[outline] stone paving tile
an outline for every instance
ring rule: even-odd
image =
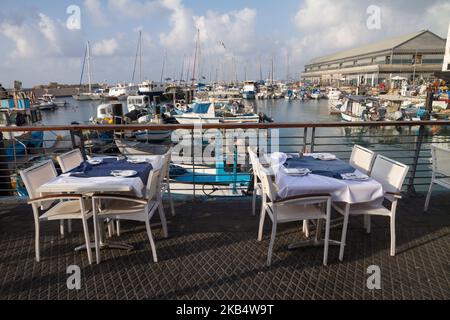
[[[272,267],[265,267],[271,224],[266,220],[263,242],[257,242],[258,217],[251,217],[251,202],[247,200],[221,200],[176,204],[177,217],[168,217],[170,237],[163,240],[160,226],[153,227],[156,240],[159,262],[153,263],[144,224],[123,222],[121,236],[113,240],[134,245],[134,251],[103,250],[101,265],[88,265],[86,251],[74,252],[74,248],[84,242],[81,226],[74,222],[74,232],[61,239],[58,223],[45,223],[41,232],[41,263],[34,261],[34,227],[31,210],[27,205],[0,207],[0,299],[36,299],[40,300],[67,299],[91,300],[96,299],[253,299],[257,300],[298,299],[312,300],[333,299],[450,299],[450,198],[444,194],[434,196],[429,214],[423,214],[420,209],[423,205],[423,197],[406,198],[400,203],[397,220],[397,256],[389,257],[389,221],[382,217],[373,218],[373,231],[368,236],[362,228],[362,218],[351,217],[344,262],[338,262],[338,247],[330,247],[329,266],[322,266],[323,249],[312,247],[288,251],[287,245],[301,239],[301,224],[295,223],[280,227],[274,250]],[[82,286],[80,291],[68,291],[66,268],[71,265],[81,266]],[[374,264],[381,268],[381,290],[369,290],[366,285],[367,268]],[[331,232],[331,238],[340,239],[340,229]]]

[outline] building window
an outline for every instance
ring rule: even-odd
[[[422,64],[422,55],[420,54],[416,54],[418,55],[413,55],[413,64]]]

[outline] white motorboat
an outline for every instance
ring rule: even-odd
[[[343,93],[339,90],[335,88],[330,88],[327,93],[327,98],[331,100],[339,100],[342,94]]]
[[[137,95],[139,96],[128,96],[127,101],[127,106],[128,112],[131,112],[135,110],[146,110],[150,108],[149,96]]]
[[[54,110],[56,107],[56,105],[54,101],[54,96],[50,94],[45,94],[43,95],[37,99],[37,103],[35,106],[39,107],[40,110]]]
[[[138,94],[138,86],[137,86],[133,84],[117,84],[119,85],[109,88],[108,97],[113,98],[126,100],[128,96],[133,96]]]
[[[179,115],[174,116],[178,123],[183,124],[210,123],[258,123],[260,119],[258,115],[254,114],[242,114],[235,112],[223,112],[223,110],[216,110],[214,103],[208,102],[197,102],[193,104],[191,112],[187,112]]]

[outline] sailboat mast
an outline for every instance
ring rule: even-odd
[[[271,83],[273,86],[274,76],[274,58],[272,54],[271,69]]]
[[[194,58],[193,70],[192,79],[192,86],[196,85],[195,84],[195,80],[196,70],[197,63],[198,47],[198,46],[200,30],[198,28],[197,30],[197,38],[195,47]]]
[[[161,84],[163,81],[163,80],[165,69],[166,59],[167,55],[167,51],[165,51],[164,55],[162,68],[160,80]]]
[[[139,58],[140,62],[139,63],[140,67],[140,71],[139,78],[140,84],[142,81],[142,32],[140,29],[139,34]]]
[[[90,43],[88,40],[87,45],[87,59],[88,77],[89,91],[90,93],[92,89],[91,80],[91,70],[90,61],[91,57],[90,52]]]

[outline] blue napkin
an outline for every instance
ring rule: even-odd
[[[150,171],[153,169],[152,165],[149,163],[142,163],[136,164],[127,162],[127,160],[104,159],[102,163],[98,165],[94,165],[84,162],[79,166],[70,171],[70,176],[81,178],[108,177],[110,177],[112,171],[117,170],[123,171],[126,170],[132,170],[137,172],[136,177],[139,177],[142,181],[144,185],[147,184],[148,179]]]
[[[313,157],[307,156],[302,158],[294,156],[286,161],[284,165],[287,168],[307,168],[314,174],[330,177],[342,180],[341,174],[354,173],[356,170],[347,163],[339,159],[328,161],[314,159]]]

